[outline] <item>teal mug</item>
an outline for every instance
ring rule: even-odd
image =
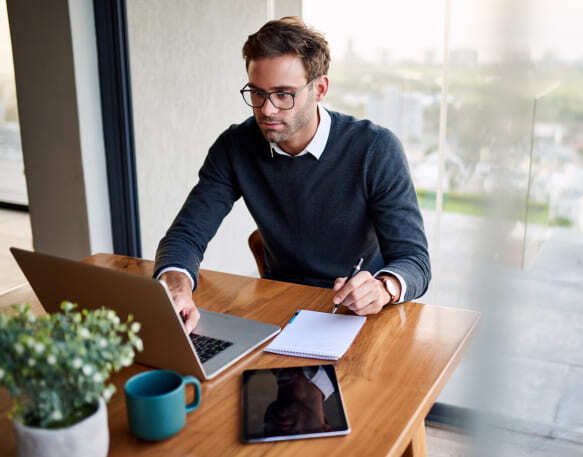
[[[144,440],[155,441],[166,439],[179,432],[185,424],[186,414],[192,412],[200,405],[201,395],[201,389],[200,382],[192,376],[182,376],[175,372],[167,370],[154,370],[135,375],[125,383],[125,394],[129,427],[131,432],[136,436]],[[195,398],[192,403],[186,405],[185,387],[188,383],[195,387]]]

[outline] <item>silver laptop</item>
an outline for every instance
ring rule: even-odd
[[[136,274],[118,271],[89,264],[16,248],[9,248],[46,311],[51,313],[61,311],[60,302],[67,300],[78,304],[80,309],[95,309],[104,306],[116,311],[123,322],[130,313],[142,326],[139,334],[144,344],[144,350],[135,354],[137,362],[155,367],[174,370],[184,374],[193,374],[204,380],[211,379],[279,332],[280,328],[274,325],[200,309],[201,317],[196,328],[189,336],[186,332],[182,319],[173,307],[170,294],[164,284],[154,279]]]

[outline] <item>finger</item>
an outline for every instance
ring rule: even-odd
[[[190,307],[191,303],[189,300],[182,295],[172,295],[173,303],[173,304],[177,312],[182,313],[182,312]]]
[[[183,311],[184,316],[186,321],[184,322],[187,333],[191,333],[196,327],[200,318],[200,313],[196,307],[192,307]]]
[[[367,271],[361,271],[356,275],[345,283],[339,291],[333,298],[334,303],[338,304],[344,302],[349,294],[368,281],[373,276]]]
[[[370,305],[363,310],[363,311],[366,315],[377,314],[383,309],[384,305],[380,299],[378,299],[368,304]]]
[[[363,292],[361,289],[354,289],[347,295],[341,303],[346,307],[354,311],[358,307],[357,303],[361,298],[362,300]]]
[[[348,296],[353,292],[355,288],[358,283],[357,275],[349,280],[345,280],[338,292],[333,298],[333,302],[336,304],[344,303]]]
[[[348,307],[356,304],[357,308],[360,309],[374,299],[374,295],[377,289],[376,287],[376,280],[367,272],[362,272],[365,273],[358,278],[352,278],[358,280],[351,284],[353,288],[344,299],[343,304]]]
[[[347,282],[352,285],[353,285],[354,288],[357,288],[368,282],[372,277],[369,271],[361,271],[353,277]]]
[[[358,306],[354,306],[352,310],[355,314],[360,315],[366,315],[375,314],[379,312],[382,308],[380,304],[379,300],[373,299],[370,301],[366,302],[363,300]],[[367,296],[368,300],[373,297]]]
[[[175,309],[182,319],[183,322],[188,333],[190,333],[196,326],[199,320],[200,314],[193,301],[191,297],[181,296],[175,304]]]
[[[378,285],[374,279],[369,283],[371,283],[370,294],[363,298],[354,312],[360,315],[365,315],[376,314],[382,310],[385,304],[384,300],[384,296],[378,286]]]
[[[349,302],[346,306],[354,312],[360,314],[362,310],[369,306],[370,303],[374,302],[375,298],[374,290],[364,287],[362,287],[356,290],[355,290],[353,294],[349,295],[345,303]]]
[[[334,283],[333,290],[337,291],[338,289],[339,291],[346,282],[347,278],[348,277],[339,277],[338,279],[337,277]]]

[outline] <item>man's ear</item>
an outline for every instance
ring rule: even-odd
[[[315,99],[316,102],[320,102],[324,98],[327,93],[329,85],[329,81],[326,75],[322,75],[314,80],[314,85]]]

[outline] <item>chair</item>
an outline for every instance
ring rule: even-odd
[[[263,275],[264,269],[264,256],[263,241],[260,234],[258,230],[253,231],[248,239],[248,243],[251,250],[254,256],[257,266],[260,277],[264,276]]]

